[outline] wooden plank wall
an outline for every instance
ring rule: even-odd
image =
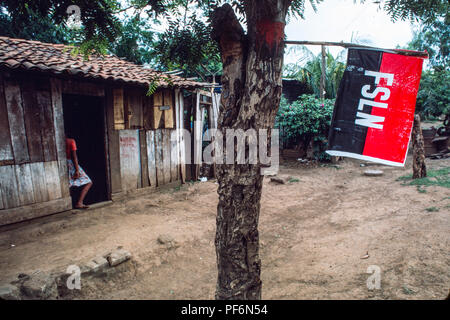
[[[164,176],[163,153],[163,136],[162,129],[156,129],[155,132],[155,162],[156,172],[157,186],[166,184],[165,183]]]
[[[157,91],[152,95],[153,101],[153,112],[152,112],[154,117],[153,120],[153,124],[152,128],[156,129],[160,128],[161,121],[163,113],[164,112],[160,110],[161,105],[162,107],[164,103],[163,96],[164,98],[163,93],[162,91]]]
[[[64,127],[63,109],[62,102],[62,81],[58,79],[50,78],[51,90],[51,94],[53,117],[53,122],[55,133],[56,148],[57,152],[58,166],[58,170],[61,193],[62,197],[68,197],[70,194],[69,187],[67,163],[66,152],[66,142]]]
[[[181,182],[184,183],[186,180],[186,154],[185,143],[186,143],[185,139],[189,138],[184,136],[184,131],[180,132],[179,133],[179,156],[180,162],[179,160]],[[184,129],[184,120],[183,122],[184,114],[184,97],[181,91],[177,94],[178,100],[178,110],[179,118],[178,116],[179,121],[177,121],[177,128],[181,130]],[[190,155],[190,145],[188,151]]]
[[[31,205],[48,202],[53,200],[69,198],[69,193],[65,149],[64,121],[63,123],[61,81],[45,77],[39,77],[7,74],[0,77],[0,113],[7,116],[0,117],[0,210],[0,225],[18,221],[52,212],[51,206],[46,209],[41,206],[39,212],[32,209]],[[70,200],[58,201],[58,210],[65,206],[69,210]]]
[[[147,131],[147,139],[146,137],[147,145],[147,157],[148,173],[150,186],[155,187],[157,186],[156,159],[155,137],[155,132],[156,131],[151,130]]]
[[[194,175],[191,179],[196,180],[199,178],[200,170],[200,166],[202,159],[202,144],[203,132],[204,110],[200,104],[201,94],[198,89],[196,92],[196,101],[194,119],[194,148],[193,161],[192,163],[194,167]]]
[[[139,130],[121,130],[119,134],[120,148],[120,163],[121,171],[122,191],[127,191],[136,189],[141,187],[142,183],[141,182],[140,145],[139,144]]]
[[[6,102],[8,119],[9,121],[10,136],[14,157],[14,164],[20,164],[27,163],[30,161],[27,141],[25,133],[25,126],[21,92],[19,82],[15,79],[5,79],[4,84],[4,91]]]
[[[0,135],[0,165],[13,164],[14,160],[12,149],[10,134],[9,123],[9,117],[2,116],[8,114],[5,98],[3,80],[1,74],[0,76]]]
[[[28,149],[30,158],[30,162],[44,162],[43,151],[41,134],[40,117],[40,113],[39,106],[37,106],[37,96],[35,92],[35,83],[30,79],[25,79],[22,83],[22,91],[21,89],[25,123],[26,135],[27,140],[28,144]]]
[[[54,161],[57,160],[56,151],[56,145],[54,128],[53,123],[53,115],[52,110],[51,95],[49,91],[36,91],[37,99],[37,106],[40,113],[41,129],[41,136],[43,148],[43,152],[44,162]]]
[[[145,97],[142,90],[134,89],[128,89],[124,91],[125,116],[126,129],[143,129],[143,98]]]
[[[120,152],[119,129],[124,129],[123,115],[116,108],[119,103],[117,101],[117,97],[122,100],[122,107],[123,105],[123,90],[110,88],[106,88],[105,92],[106,98],[106,105],[107,127],[108,141],[109,159],[111,194],[120,193],[122,190],[121,172],[120,161]],[[120,114],[116,116],[116,110]],[[117,126],[119,121],[119,128]]]
[[[176,88],[175,93],[175,101],[174,99],[175,107],[176,131],[174,131],[176,136],[176,140],[175,153],[174,157],[177,157],[176,166],[176,171],[177,177],[183,184],[185,181],[185,165],[180,165],[184,163],[183,158],[184,152],[184,148],[183,133],[185,133],[180,130],[183,128],[184,121],[183,120],[184,109],[183,111],[183,96],[181,90]]]
[[[168,92],[167,90],[156,92],[152,97],[145,97],[142,92],[139,97],[133,97],[140,92],[124,89],[127,105],[125,109],[134,110],[132,114],[140,114],[141,119],[130,118],[130,123],[135,126],[142,125],[144,130],[120,130],[120,161],[122,185],[122,191],[128,191],[139,188],[160,186],[183,179],[181,172],[181,152],[179,135],[175,129],[183,126],[179,119],[181,115],[179,99],[180,90]],[[172,109],[162,111],[158,110],[161,105],[170,105]],[[131,153],[139,155],[135,157],[130,155]],[[132,146],[126,144],[129,143],[136,143]],[[136,170],[140,173],[138,177]]]
[[[155,187],[163,185],[180,180],[180,161],[178,144],[177,140],[171,142],[171,137],[176,137],[176,131],[167,129],[157,129],[155,130],[150,130],[146,132],[147,144],[147,170],[149,185]]]
[[[160,129],[162,130],[163,140],[163,171],[164,179],[165,183],[169,183],[171,180],[171,162],[170,158],[171,154],[170,133],[170,130],[166,129]]]
[[[156,187],[180,180],[180,161],[179,150],[177,141],[171,141],[171,136],[176,131],[167,129],[158,129],[154,130],[147,130],[143,136],[142,131],[134,130],[120,130],[120,159],[122,186],[122,191],[127,191],[140,188],[149,187]],[[141,139],[146,139],[145,156],[141,154],[143,149]]]
[[[0,188],[2,191],[2,200],[4,208],[5,209],[17,207],[21,205],[19,199],[19,197],[16,174],[14,165],[8,165],[6,166],[0,166]]]
[[[62,105],[62,93],[79,94],[85,92],[89,95],[105,96],[109,158],[111,192],[115,193],[146,187],[155,187],[185,179],[184,156],[182,137],[175,129],[183,128],[183,98],[180,90],[165,89],[162,94],[156,96],[156,103],[153,97],[145,97],[145,90],[97,86],[45,77],[10,76],[1,74],[0,79],[0,114],[8,115],[0,118],[0,211],[0,224],[15,222],[15,215],[20,215],[20,208],[32,206],[42,208],[41,204],[54,204],[59,209],[70,209],[68,179],[65,150],[65,138]],[[115,97],[119,97],[126,110],[131,110],[131,118],[127,119],[125,114],[115,115]],[[165,110],[159,114],[159,127],[154,127],[158,113],[155,107],[162,104],[171,106],[170,110]],[[28,210],[16,221],[43,214]],[[117,130],[123,123],[117,121],[128,121],[135,130]]]
[[[167,89],[163,91],[164,97],[164,106],[168,106],[169,108],[170,109],[164,110],[164,128],[169,129],[175,128],[174,127],[174,108],[173,99],[174,99],[172,90]]]
[[[125,122],[124,105],[123,88],[116,88],[111,91],[113,92],[107,92],[111,95],[112,93],[113,105],[114,125],[114,129],[119,130],[121,130],[125,129]],[[108,108],[112,107],[110,106],[112,105],[108,104]]]

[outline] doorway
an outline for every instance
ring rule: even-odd
[[[94,183],[86,196],[84,204],[92,204],[109,200],[110,198],[108,184],[106,141],[104,100],[102,97],[98,97],[79,95],[65,94],[63,97],[63,110],[65,131],[76,141],[77,149],[77,153],[79,164]],[[71,191],[72,200],[73,204],[79,196],[79,188],[73,187]]]

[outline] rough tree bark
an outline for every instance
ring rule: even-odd
[[[273,127],[276,113],[279,105],[282,89],[282,74],[285,19],[291,0],[249,0],[244,2],[247,24],[247,33],[245,33],[230,5],[226,4],[216,10],[212,19],[213,37],[218,43],[221,51],[223,66],[221,105],[218,127],[225,136],[226,129],[256,129],[268,129]],[[261,299],[262,283],[260,279],[261,265],[259,254],[259,242],[258,225],[263,177],[260,172],[261,164],[218,164],[215,169],[219,185],[218,190],[219,200],[217,212],[217,225],[215,242],[218,268],[218,277],[216,291],[216,299]],[[224,158],[227,152],[235,152],[235,150],[224,150]]]
[[[425,161],[425,157],[424,144],[423,136],[421,128],[420,115],[415,115],[414,119],[412,135],[413,141],[413,179],[422,178],[427,176]]]

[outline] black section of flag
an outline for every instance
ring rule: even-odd
[[[356,49],[350,48],[348,51],[347,66],[340,84],[336,101],[331,125],[329,135],[329,150],[342,151],[360,154],[363,153],[366,136],[368,128],[363,126],[355,125],[356,114],[361,94],[361,88],[366,84],[373,83],[373,77],[364,75],[365,70],[375,71],[379,71],[382,59],[383,52],[376,50]],[[371,107],[366,106],[363,112],[371,114]]]

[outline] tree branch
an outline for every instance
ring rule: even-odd
[[[223,6],[218,8],[214,11],[211,23],[212,25],[212,31],[211,35],[212,39],[217,41],[220,47],[223,42],[241,42],[245,39],[245,34],[243,28],[239,22],[230,4],[224,4]],[[220,49],[223,50],[222,46]]]
[[[242,97],[242,88],[245,82],[245,70],[247,51],[247,39],[243,29],[230,4],[225,4],[218,8],[213,12],[212,19],[212,38],[218,42],[219,47],[221,54],[223,67],[222,82],[223,93],[221,96],[221,110],[218,121],[219,128],[223,128],[232,126],[239,112],[240,104]]]

